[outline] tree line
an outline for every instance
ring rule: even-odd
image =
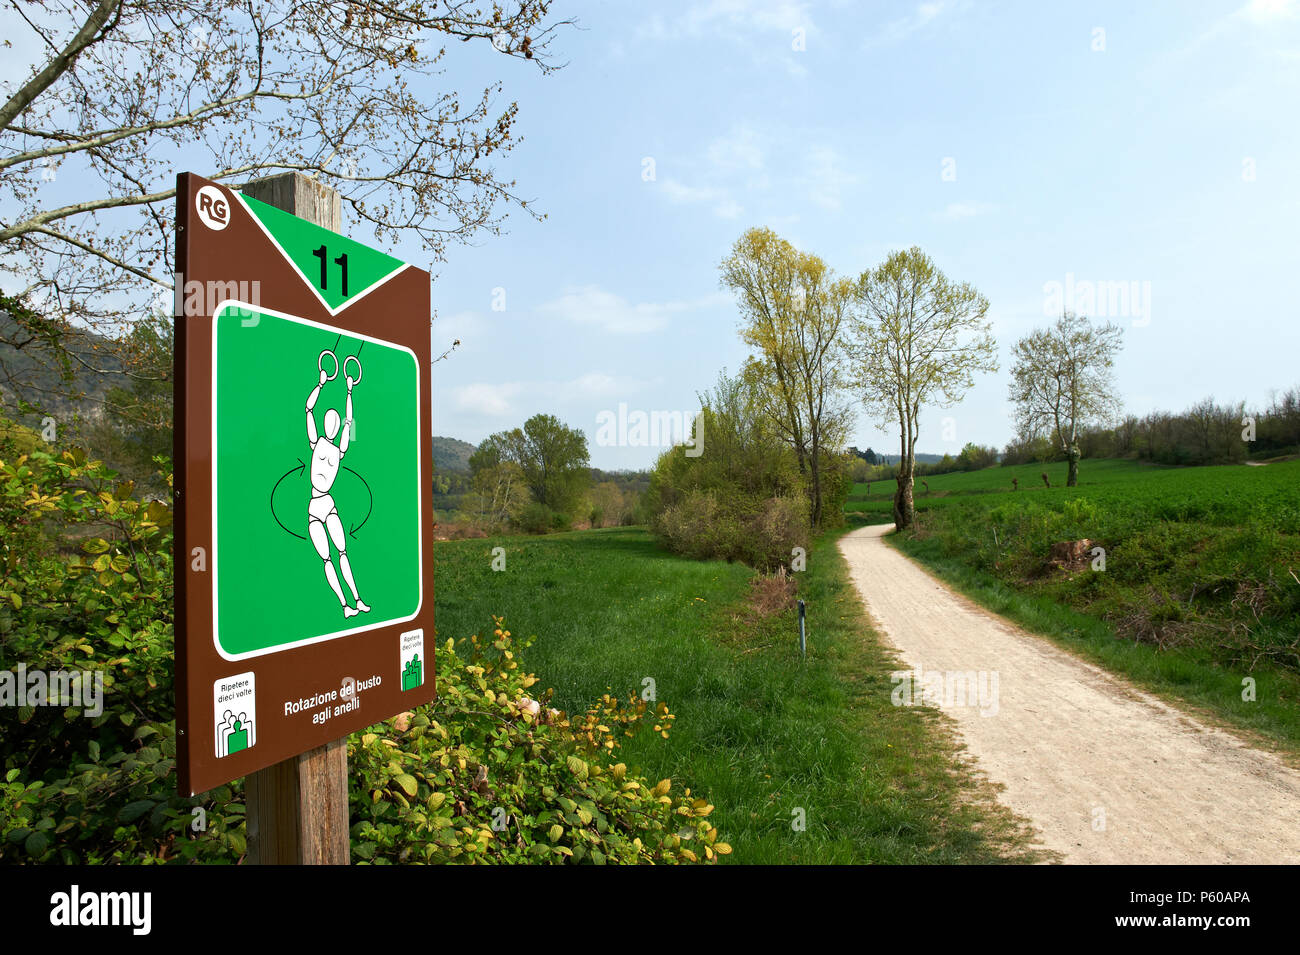
[[[1079,445],[1083,457],[1126,457],[1169,465],[1203,465],[1235,463],[1300,452],[1300,385],[1275,395],[1267,406],[1250,409],[1245,402],[1221,403],[1208,396],[1181,412],[1156,411],[1141,417],[1129,415],[1108,426],[1086,428],[1080,432]],[[1018,437],[1007,444],[1002,456],[1003,464],[1060,460],[1060,452],[1041,437]]]
[[[439,476],[447,487],[468,485],[453,520],[479,534],[512,529],[535,533],[572,529],[575,525],[618,526],[634,522],[645,481],[644,476],[604,472],[590,467],[587,437],[581,430],[569,427],[552,414],[535,414],[520,427],[491,434],[468,456],[468,478],[454,473]]]

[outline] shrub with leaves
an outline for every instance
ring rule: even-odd
[[[653,784],[615,761],[620,739],[649,728],[666,738],[674,718],[663,702],[654,709],[634,696],[625,703],[607,694],[583,713],[570,716],[549,706],[551,692],[531,697],[537,678],[524,670],[515,655],[532,640],[516,641],[498,617],[490,639],[447,640],[438,650],[438,703],[400,716],[351,739],[353,850],[358,859],[388,862],[707,862],[731,851],[708,820],[714,807],[688,790],[674,796],[670,779]]]
[[[171,508],[168,502],[139,500],[131,483],[80,450],[18,454],[11,443],[0,455],[0,668],[76,672],[103,680],[102,710],[96,714],[75,706],[0,707],[0,768],[0,861],[107,863],[175,861],[235,861],[244,852],[243,811],[231,786],[194,800],[176,795],[173,705],[173,613]]]
[[[651,530],[669,550],[693,559],[720,559],[740,561],[767,572],[789,563],[793,546],[808,548],[811,533],[808,488],[792,451],[772,429],[751,382],[743,377],[729,378],[723,373],[714,392],[700,396],[702,408],[696,427],[700,453],[692,454],[680,446],[661,453],[650,479],[644,502]],[[845,488],[835,468],[828,466],[824,502],[833,502],[840,509]]]

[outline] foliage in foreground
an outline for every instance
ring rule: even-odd
[[[0,862],[95,863],[237,862],[247,852],[240,782],[189,799],[175,792],[171,507],[167,502],[139,500],[131,483],[79,452],[16,454],[12,444],[0,450],[0,669],[86,671],[103,675],[100,707],[34,706],[0,708]],[[707,862],[730,851],[707,819],[714,807],[686,791],[674,796],[669,779],[654,785],[615,760],[620,740],[642,728],[666,736],[674,718],[663,703],[652,713],[644,703],[605,697],[581,715],[570,717],[525,695],[536,681],[515,659],[517,646],[499,622],[490,641],[446,642],[438,658],[439,701],[350,737],[353,856],[360,861],[511,861]]]
[[[708,819],[714,807],[688,790],[674,797],[668,778],[654,784],[631,773],[625,763],[613,761],[621,738],[630,737],[652,717],[655,732],[666,738],[674,717],[663,702],[654,711],[640,698],[624,703],[607,694],[581,715],[569,716],[549,706],[550,690],[538,701],[526,695],[538,679],[521,668],[514,652],[532,641],[515,641],[498,617],[491,639],[444,643],[438,662],[439,702],[350,738],[354,856],[385,861],[595,862],[704,862],[730,851]]]

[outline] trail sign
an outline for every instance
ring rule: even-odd
[[[279,209],[188,173],[178,177],[176,329],[176,619],[178,770],[180,791],[195,794],[310,750],[433,698],[433,602],[429,273]]]

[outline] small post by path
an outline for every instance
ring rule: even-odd
[[[797,600],[798,612],[799,640],[801,657],[806,660],[806,608],[804,599]]]
[[[345,737],[250,774],[245,779],[248,862],[268,866],[274,864],[348,865],[350,861],[347,756]],[[293,172],[249,182],[242,189],[242,193],[336,232],[341,230],[341,196],[334,190],[302,174]]]

